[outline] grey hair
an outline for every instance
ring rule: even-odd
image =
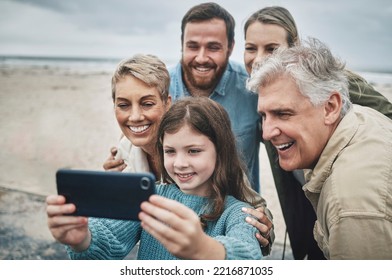
[[[129,58],[122,60],[118,65],[112,77],[112,94],[113,102],[115,99],[116,89],[116,85],[119,81],[128,76],[132,76],[140,80],[149,86],[157,88],[157,89],[161,95],[162,100],[166,103],[169,94],[170,78],[168,71],[165,64],[157,57],[153,55],[147,54],[137,54]]]
[[[254,65],[251,76],[247,82],[247,87],[249,91],[257,92],[260,86],[264,86],[274,81],[275,79],[284,75],[289,75],[296,83],[301,94],[310,99],[310,101],[315,107],[324,104],[328,99],[333,91],[340,93],[342,100],[342,107],[340,115],[342,117],[351,109],[352,105],[349,96],[347,77],[345,73],[345,63],[333,56],[329,48],[322,42],[314,38],[310,38],[299,45],[291,48],[279,48],[270,56],[260,63]]]

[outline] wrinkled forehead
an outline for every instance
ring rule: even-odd
[[[296,107],[301,104],[305,102],[308,98],[301,94],[299,88],[295,82],[294,79],[287,75],[280,75],[262,84],[258,89],[258,103],[264,110],[268,110],[272,108],[286,107]]]

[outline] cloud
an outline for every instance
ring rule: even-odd
[[[92,56],[121,58],[137,52],[148,52],[156,54],[163,59],[178,60],[180,56],[180,26],[182,17],[189,8],[203,1],[189,0],[185,1],[181,0],[162,1],[150,0],[136,1],[118,0],[99,2],[91,0],[15,0],[0,1],[0,55],[11,54],[39,55]],[[327,2],[320,0],[271,0],[267,1],[251,0],[243,1],[231,0],[217,1],[236,18],[236,45],[232,58],[241,62],[244,42],[242,29],[245,19],[252,13],[265,6],[276,5],[284,6],[293,14],[301,35],[317,37],[328,44],[333,51],[355,68],[379,68],[392,69],[392,53],[390,49],[392,42],[392,2],[388,0],[374,0],[370,3],[365,0],[351,0],[345,1],[331,0]]]
[[[27,6],[34,7],[64,16],[70,21],[81,28],[86,29],[99,29],[105,32],[109,31],[118,34],[151,34],[158,33],[160,29],[164,28],[172,19],[172,15],[176,13],[174,9],[176,2],[181,3],[184,1],[159,1],[154,0],[132,1],[116,0],[101,2],[98,3],[92,0],[83,0],[79,1],[73,0],[67,1],[53,0],[55,1],[45,0],[17,0]]]

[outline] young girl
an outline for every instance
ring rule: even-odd
[[[67,251],[72,259],[123,259],[140,240],[138,259],[262,259],[261,250],[255,235],[258,230],[245,221],[250,218],[241,209],[251,207],[246,199],[249,195],[249,184],[236,148],[235,140],[227,113],[221,105],[207,98],[190,97],[177,101],[163,117],[158,130],[157,147],[163,183],[156,186],[156,194],[141,205],[142,211],[139,215],[141,222],[95,218],[90,218],[87,223],[81,222],[72,233],[65,227],[57,240],[68,245]],[[73,211],[64,210],[62,215]]]

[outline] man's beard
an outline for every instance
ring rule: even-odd
[[[229,59],[227,58],[224,66],[219,69],[212,78],[208,79],[204,79],[200,81],[196,80],[192,72],[192,68],[194,68],[193,63],[185,64],[183,60],[184,59],[181,59],[181,63],[184,75],[185,81],[189,82],[191,87],[201,90],[208,90],[212,91],[217,85],[222,77],[227,66],[228,62]],[[208,63],[210,64],[206,64],[213,69],[217,68],[216,64],[214,64]]]

